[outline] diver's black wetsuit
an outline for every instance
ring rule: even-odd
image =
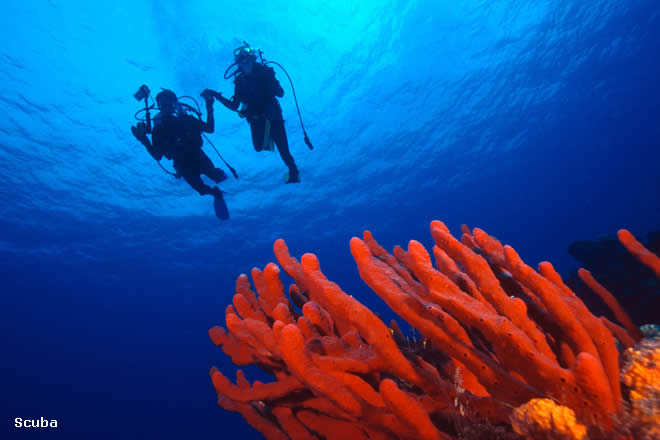
[[[266,128],[266,121],[270,121],[270,134],[276,146],[283,161],[289,169],[289,174],[297,176],[298,172],[295,162],[290,152],[281,108],[277,98],[283,96],[284,92],[272,68],[260,63],[254,63],[252,73],[248,75],[240,73],[234,79],[235,89],[233,98],[229,100],[221,96],[216,96],[224,105],[232,110],[236,111],[242,102],[246,106],[242,113],[247,119],[250,125],[253,145],[256,151],[261,151],[264,147],[264,136]]]
[[[203,131],[213,132],[213,127],[188,114],[178,116],[157,114],[154,120],[154,124],[151,149],[148,147],[149,153],[158,161],[164,156],[172,161],[178,175],[182,176],[200,195],[213,194],[218,190],[205,184],[200,177],[204,174],[217,183],[227,179],[227,175],[220,169],[215,167],[209,158],[201,149],[203,142],[201,135]]]

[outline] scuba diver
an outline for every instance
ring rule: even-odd
[[[273,141],[276,146],[283,161],[288,168],[286,183],[300,183],[299,171],[290,151],[281,108],[278,99],[284,95],[284,91],[275,76],[274,70],[266,64],[278,64],[274,62],[264,62],[261,52],[251,48],[246,42],[243,45],[234,50],[234,62],[225,72],[225,80],[234,75],[234,96],[230,99],[225,98],[221,93],[208,89],[204,90],[203,95],[214,97],[231,110],[238,112],[240,116],[246,118],[250,126],[253,145],[257,152],[265,150],[273,151]],[[312,145],[305,131],[305,141],[309,148],[313,149]],[[229,70],[234,66],[238,67],[235,71],[228,75]],[[260,56],[261,62],[257,61]],[[239,110],[241,103],[243,107]]]
[[[214,206],[217,216],[223,220],[229,218],[228,210],[223,197],[223,192],[217,186],[211,187],[204,183],[200,174],[204,174],[217,183],[227,180],[227,176],[223,170],[215,167],[211,160],[202,150],[202,132],[214,133],[213,97],[207,94],[203,94],[206,103],[207,121],[203,122],[200,117],[196,117],[186,112],[183,106],[190,107],[185,104],[180,103],[175,93],[170,90],[164,89],[155,97],[159,112],[153,119],[153,130],[150,129],[149,107],[147,103],[149,89],[143,85],[135,96],[137,100],[144,99],[147,113],[146,123],[141,121],[135,126],[131,126],[131,130],[136,139],[141,142],[156,161],[160,161],[163,156],[173,161],[173,165],[176,171],[175,177],[183,177],[189,185],[201,195],[212,195],[214,199]],[[151,143],[146,135],[151,131],[152,135]]]

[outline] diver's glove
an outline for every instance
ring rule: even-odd
[[[147,135],[146,137],[147,131],[146,123],[140,122],[135,126],[131,126],[131,131],[135,138],[143,144],[144,144],[149,141],[148,140]]]
[[[216,98],[214,99],[218,99],[222,96],[221,93],[216,92],[210,89],[204,89],[204,91],[199,95],[201,96],[206,100]]]
[[[214,99],[212,95],[206,94],[207,95],[202,95],[205,101],[207,111],[212,111],[213,107]]]

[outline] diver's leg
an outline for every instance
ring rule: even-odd
[[[197,191],[200,195],[204,195],[211,194],[215,196],[222,195],[222,192],[216,187],[211,187],[205,184],[202,180],[200,174],[190,173],[186,173],[181,175],[191,187]]]
[[[183,174],[184,179],[201,195],[211,194],[214,198],[214,209],[217,217],[223,220],[227,220],[229,217],[229,212],[225,201],[223,197],[223,193],[217,186],[211,187],[205,184],[202,180],[199,174],[194,173],[189,173]]]
[[[262,117],[251,119],[249,124],[251,129],[251,135],[254,148],[257,152],[261,152],[264,147],[263,143],[265,128],[265,119]]]
[[[295,163],[294,159],[290,153],[287,136],[283,120],[271,120],[271,135],[276,145],[282,159],[289,170],[289,178],[287,183],[295,183],[299,182],[299,172]]]
[[[204,174],[217,183],[220,183],[228,178],[227,174],[220,168],[216,168],[208,156],[204,152],[200,151],[200,169],[202,174]]]

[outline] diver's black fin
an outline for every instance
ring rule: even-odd
[[[229,219],[229,213],[228,208],[225,201],[224,202],[224,197],[220,196],[219,197],[215,196],[214,199],[214,208],[216,216],[221,220],[225,220]]]
[[[295,183],[300,183],[300,176],[299,172],[294,176],[292,177],[289,172],[286,172],[284,175],[284,180],[286,184]]]

